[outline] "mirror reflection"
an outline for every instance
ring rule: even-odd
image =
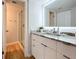
[[[65,27],[75,27],[76,25],[76,0],[52,0],[44,4],[43,5],[43,19],[44,23],[43,21],[44,25],[45,26],[52,26],[50,27],[54,26]]]

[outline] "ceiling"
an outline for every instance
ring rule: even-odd
[[[76,7],[76,0],[56,0],[50,4],[45,7],[48,8],[51,10],[55,10],[59,12],[60,11],[71,9],[71,8]]]

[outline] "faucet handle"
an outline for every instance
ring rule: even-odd
[[[55,28],[53,28],[53,31],[55,31]]]
[[[53,33],[57,33],[56,29],[54,27],[53,29]]]

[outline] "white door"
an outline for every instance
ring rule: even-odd
[[[35,58],[36,59],[44,59],[44,47],[45,46],[41,45],[42,44],[38,42],[34,42],[32,45],[32,53]]]
[[[37,42],[36,41],[32,41],[32,54],[36,59],[37,57],[37,47],[36,49],[37,45]],[[32,38],[32,40],[33,40],[33,39]]]
[[[49,26],[55,26],[55,22],[56,20],[55,19],[54,12],[49,12]]]
[[[11,43],[17,41],[17,9],[16,5],[11,3],[7,3],[6,8],[7,6],[7,13],[6,26],[6,33],[7,39],[7,43]]]
[[[56,59],[56,50],[52,49],[48,47],[46,47],[45,50],[45,59]]]

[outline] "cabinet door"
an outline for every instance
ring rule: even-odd
[[[64,55],[68,56],[70,59],[76,59],[76,47],[69,44],[65,44],[65,42],[63,46],[63,51]]]
[[[48,47],[45,47],[45,59],[56,59],[56,50],[52,49]]]
[[[37,50],[37,58],[35,59],[44,59],[44,47],[41,43],[37,43],[37,48],[36,46]]]
[[[70,59],[61,53],[57,52],[57,59]]]
[[[57,50],[58,52],[63,54],[63,55],[66,59],[76,59],[76,47],[71,45],[71,44],[59,42],[57,42]],[[68,57],[69,58],[67,58],[67,57]]]
[[[32,55],[37,59],[44,59],[43,55],[44,57],[44,46],[40,44],[42,43],[37,42],[33,42],[32,47]]]
[[[32,46],[32,54],[36,59],[37,55],[37,47],[36,49],[37,43],[33,42],[31,43],[33,43]]]

